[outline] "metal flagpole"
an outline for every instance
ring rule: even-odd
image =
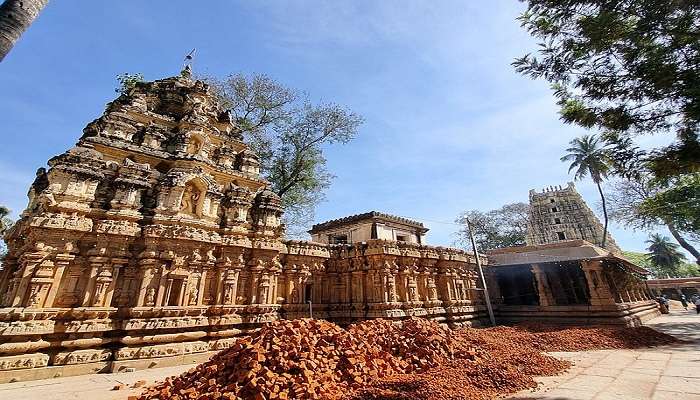
[[[495,318],[493,312],[489,294],[487,286],[483,272],[478,251],[475,242],[470,222],[468,218],[465,218],[467,222],[467,226],[469,231],[469,234],[475,257],[478,270],[481,280],[484,292],[484,295],[487,308],[492,326],[496,326]]]

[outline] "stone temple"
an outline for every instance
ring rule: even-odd
[[[584,240],[598,246],[602,246],[603,230],[603,225],[576,190],[574,183],[570,181],[566,187],[551,187],[544,189],[541,193],[531,189],[529,194],[530,210],[526,241],[527,245],[534,246],[573,240]],[[619,254],[621,251],[609,231],[606,236],[605,248]]]
[[[75,147],[49,160],[48,169],[40,168],[28,194],[29,205],[5,238],[9,249],[0,273],[0,382],[167,365],[206,359],[214,352],[229,347],[236,337],[270,320],[313,316],[344,324],[365,318],[423,316],[454,326],[477,325],[486,317],[473,255],[461,250],[423,245],[424,227],[381,213],[371,213],[368,235],[315,243],[284,240],[281,201],[259,174],[259,159],[242,141],[242,134],[203,81],[194,80],[188,67],[179,76],[137,84],[108,105],[103,115],[87,125]]]

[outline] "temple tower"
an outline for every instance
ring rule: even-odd
[[[538,194],[534,189],[529,191],[530,213],[526,241],[527,245],[540,245],[578,239],[583,239],[598,246],[602,245],[603,231],[603,225],[576,190],[574,183],[570,181],[564,189],[560,186],[546,188]],[[605,248],[616,253],[622,252],[608,231]]]

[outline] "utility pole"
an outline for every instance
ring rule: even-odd
[[[478,251],[475,242],[474,236],[472,231],[471,224],[468,218],[466,218],[469,234],[475,257],[479,275],[483,286],[485,300],[490,319],[492,326],[496,326],[495,318],[493,312],[489,294],[485,278],[483,272]]]

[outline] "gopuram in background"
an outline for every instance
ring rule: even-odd
[[[169,365],[199,360],[231,345],[237,336],[265,322],[281,318],[314,317],[345,323],[373,317],[402,318],[414,315],[432,318],[453,326],[476,324],[484,317],[482,299],[477,287],[474,256],[459,250],[377,238],[361,243],[329,244],[283,240],[281,199],[268,189],[268,183],[259,176],[259,160],[242,141],[241,131],[217,102],[205,83],[193,79],[187,67],[180,76],[137,84],[108,105],[103,116],[88,124],[75,147],[48,161],[49,169],[40,168],[30,189],[28,207],[6,237],[8,252],[0,271],[0,382]]]
[[[577,191],[573,182],[569,182],[566,187],[549,187],[538,193],[534,189],[529,192],[530,213],[526,241],[528,246],[533,246],[549,244],[573,240],[584,240],[602,248],[603,231],[604,227]],[[608,231],[604,248],[615,253],[619,254],[622,252]]]

